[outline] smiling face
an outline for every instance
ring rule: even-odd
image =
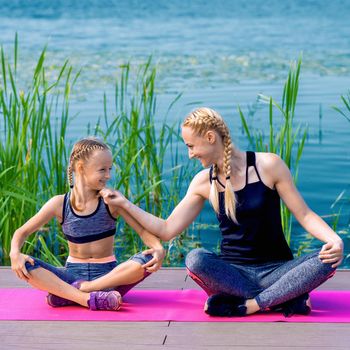
[[[190,159],[194,158],[198,159],[201,163],[203,167],[207,167],[213,164],[217,161],[218,154],[217,145],[216,141],[218,136],[214,131],[207,131],[202,137],[195,133],[191,127],[183,126],[182,129],[182,137],[188,149],[188,154]]]
[[[111,178],[112,160],[112,156],[110,150],[95,150],[87,160],[81,162],[78,166],[78,173],[82,178],[84,182],[90,189],[99,191],[105,187],[107,182]]]

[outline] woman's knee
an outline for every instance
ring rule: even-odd
[[[308,259],[306,261],[308,260],[316,262],[316,263],[318,267],[319,273],[327,277],[332,277],[334,274],[336,270],[336,268],[332,267],[333,263],[326,263],[322,261],[319,257],[319,254],[321,250],[318,250],[313,252],[308,255]]]
[[[322,264],[322,270],[327,278],[327,279],[331,277],[335,274],[336,270],[336,268],[332,267],[333,263],[325,263],[321,262]]]
[[[335,274],[336,270],[336,268],[332,267],[333,263],[326,263],[321,260],[318,256],[315,256],[315,259],[318,263],[318,270],[319,274],[324,276],[327,279],[331,277]]]
[[[185,264],[188,270],[194,273],[196,273],[200,272],[203,268],[203,267],[207,265],[209,258],[212,253],[203,248],[197,248],[195,249],[190,251],[187,255],[185,260]]]

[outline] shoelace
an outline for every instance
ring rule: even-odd
[[[119,302],[117,297],[114,293],[106,292],[100,292],[100,293],[97,298],[96,303],[97,308],[100,309],[111,309],[115,310],[118,308]],[[111,306],[112,304],[112,308]]]

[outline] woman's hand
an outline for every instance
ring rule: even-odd
[[[343,259],[343,243],[342,239],[334,241],[330,241],[323,245],[323,246],[320,252],[319,257],[323,263],[332,263],[332,268],[338,267],[341,263]]]
[[[25,263],[28,262],[32,265],[34,265],[34,259],[29,256],[25,254],[19,253],[15,253],[17,254],[10,254],[11,262],[11,268],[13,272],[17,275],[17,277],[23,280],[28,281],[28,280],[30,276],[25,266]]]
[[[149,262],[141,266],[147,271],[152,273],[158,271],[161,266],[166,254],[166,250],[163,248],[156,249],[152,248],[141,252],[145,255],[151,254],[153,257]]]
[[[99,193],[107,205],[111,205],[117,207],[121,207],[123,203],[125,203],[127,200],[124,195],[120,192],[119,191],[106,188],[103,188],[103,189],[99,191]]]

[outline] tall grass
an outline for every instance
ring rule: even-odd
[[[249,125],[248,120],[244,115],[240,107],[238,108],[243,128],[251,146],[257,151],[266,151],[278,154],[285,162],[291,171],[293,176],[294,182],[297,183],[299,162],[301,158],[308,132],[308,128],[300,124],[296,127],[294,121],[299,85],[299,79],[301,64],[301,57],[297,62],[293,63],[289,71],[287,79],[284,86],[281,104],[271,97],[261,94],[257,97],[259,101],[268,104],[268,127],[269,131],[267,137],[261,130],[257,130],[251,125]],[[292,218],[290,211],[282,202],[281,211],[282,224],[287,242],[290,243],[291,239]],[[275,112],[279,113],[279,120],[276,122]]]
[[[343,104],[343,108],[344,107],[346,108],[343,110],[335,106],[332,107],[350,122],[350,89],[347,94],[348,95],[343,95],[341,96],[341,100]]]
[[[182,186],[193,176],[193,166],[187,161],[181,165],[178,148],[179,136],[179,124],[167,125],[167,114],[180,95],[176,97],[169,107],[167,113],[163,116],[157,116],[162,122],[157,124],[155,119],[157,111],[155,86],[156,76],[156,68],[151,66],[151,58],[147,63],[138,67],[133,81],[128,80],[133,70],[129,63],[120,67],[120,77],[115,84],[114,109],[112,113],[108,111],[108,106],[112,105],[104,94],[103,117],[99,119],[96,125],[93,129],[93,133],[109,143],[113,151],[113,158],[115,163],[116,175],[111,185],[120,190],[131,200],[153,214],[159,216],[166,217],[180,200]],[[115,250],[124,258],[132,252],[136,252],[141,249],[142,245],[138,237],[130,227],[121,223],[118,230],[122,233],[117,240],[120,248]],[[170,252],[167,262],[179,263],[182,259],[183,247],[180,243],[186,237],[186,233],[170,244]]]
[[[330,208],[334,208],[336,205],[340,204],[340,208],[338,214],[336,214],[334,225],[334,229],[337,229],[338,234],[345,236],[349,235],[350,231],[350,216],[348,219],[346,226],[342,229],[338,229],[338,222],[340,218],[341,212],[343,205],[350,204],[350,198],[346,194],[348,190],[350,182],[346,189],[342,190],[342,191],[338,196]],[[333,105],[333,109],[340,113],[350,123],[350,89],[347,94],[341,96],[342,106],[343,109],[340,108]],[[345,258],[346,262],[350,260],[350,254],[347,254]]]
[[[36,213],[50,197],[68,191],[66,177],[67,157],[71,145],[67,136],[69,122],[72,117],[69,110],[71,92],[81,72],[74,73],[67,59],[56,73],[56,78],[49,80],[45,65],[46,47],[41,53],[34,71],[31,83],[25,88],[19,86],[17,75],[19,53],[18,40],[16,35],[12,62],[6,55],[5,51],[1,47],[0,88],[0,191],[2,200],[0,206],[0,263],[8,264],[11,238],[15,230]],[[145,64],[139,66],[135,73],[129,63],[120,68],[120,73],[115,85],[114,110],[109,112],[110,104],[106,95],[104,95],[103,114],[94,126],[87,126],[87,134],[94,134],[105,140],[111,147],[115,164],[116,174],[110,186],[120,189],[129,198],[154,214],[165,217],[179,200],[182,184],[186,182],[191,173],[191,165],[181,166],[178,151],[178,125],[167,126],[165,114],[163,122],[156,124],[155,117],[157,112],[155,87],[156,71],[150,60]],[[57,221],[53,221],[29,238],[22,249],[24,253],[31,254],[57,265],[62,264],[67,256],[67,245]],[[142,248],[139,238],[129,227],[119,222],[116,251],[121,259],[129,256]],[[167,264],[178,264],[183,255],[181,241],[187,237],[185,232],[184,236],[172,242],[167,260]],[[179,96],[170,105],[168,111],[177,100]]]
[[[0,145],[0,190],[2,201],[0,208],[1,261],[7,263],[12,235],[15,230],[37,211],[40,206],[49,198],[55,194],[64,192],[66,188],[65,173],[67,154],[65,146],[70,92],[79,74],[73,75],[73,70],[66,60],[59,70],[55,79],[48,81],[45,66],[46,47],[41,53],[34,71],[31,84],[26,88],[20,88],[17,79],[18,53],[18,42],[16,34],[13,59],[11,63],[1,46],[0,89],[1,140]],[[29,238],[22,251],[28,253],[41,250],[42,244],[40,237],[46,229]],[[46,255],[52,259],[62,253],[56,239],[57,231],[55,225],[50,224],[51,240],[48,244],[53,248],[51,253],[47,254],[42,250],[42,255]]]

